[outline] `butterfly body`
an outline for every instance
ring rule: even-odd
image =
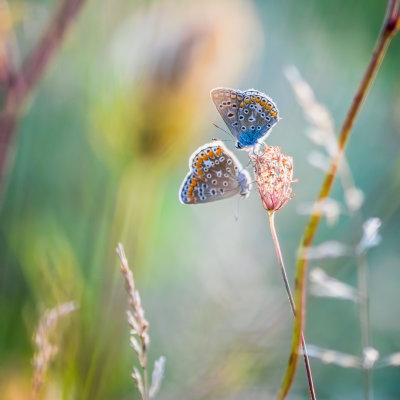
[[[247,171],[243,170],[242,166],[232,153],[228,151],[220,141],[215,141],[199,148],[190,156],[189,165],[190,171],[185,178],[179,191],[179,199],[184,204],[201,204],[228,198],[239,194],[244,197],[248,196],[250,189],[250,177]]]
[[[210,94],[215,106],[232,134],[237,139],[236,146],[238,148],[254,147],[260,140],[268,135],[271,129],[279,119],[279,112],[274,102],[266,94],[254,89],[250,89],[243,91],[232,89],[219,87],[212,90]]]

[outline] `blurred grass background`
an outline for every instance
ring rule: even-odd
[[[269,94],[277,103],[283,120],[275,127],[267,143],[280,146],[295,159],[296,197],[279,215],[276,222],[289,272],[293,277],[295,253],[306,219],[295,212],[300,203],[314,200],[323,175],[307,163],[306,156],[316,147],[306,137],[307,124],[282,70],[288,65],[295,64],[340,126],[370,56],[384,13],[384,1],[305,0],[301,2],[283,1],[100,1],[92,0],[82,12],[29,103],[19,125],[14,160],[7,180],[0,218],[0,375],[1,399],[24,399],[30,394],[32,335],[41,311],[64,301],[75,300],[81,308],[62,322],[61,351],[49,373],[48,398],[79,399],[138,399],[130,374],[135,358],[128,344],[128,326],[125,320],[126,298],[114,250],[118,241],[123,242],[150,322],[151,356],[167,355],[166,377],[159,399],[272,399],[277,390],[287,361],[291,336],[291,316],[276,264],[266,216],[256,193],[240,204],[240,221],[234,221],[235,199],[197,207],[182,207],[176,194],[187,169],[188,158],[194,149],[215,137],[230,139],[210,123],[224,126],[209,97],[209,90],[217,86],[256,88]],[[383,244],[369,252],[372,343],[383,355],[400,350],[398,285],[400,281],[399,206],[400,83],[399,79],[400,41],[396,38],[393,43],[356,125],[346,154],[357,186],[365,193],[363,216],[383,218]],[[338,300],[308,298],[307,338],[310,343],[354,354],[361,353],[357,306]],[[312,362],[319,399],[362,399],[361,372]],[[11,7],[24,4],[22,20],[15,25],[19,58],[23,58],[39,37],[58,2],[40,0],[23,3],[10,1]],[[389,368],[373,373],[376,399],[400,398],[399,369]],[[356,272],[353,258],[315,262],[337,278],[356,284]],[[350,218],[342,214],[337,225],[320,229],[317,242],[329,239],[351,241]],[[305,399],[308,393],[301,364],[290,399]],[[344,200],[339,183],[332,194],[336,200]],[[247,165],[245,153],[237,156]]]

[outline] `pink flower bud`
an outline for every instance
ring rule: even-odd
[[[282,154],[279,147],[266,147],[261,153],[254,153],[249,155],[253,163],[257,185],[265,209],[270,213],[281,209],[292,197],[292,189],[291,185],[293,181],[293,161],[292,157]]]

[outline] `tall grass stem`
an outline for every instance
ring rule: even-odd
[[[387,4],[386,12],[382,27],[374,50],[369,63],[354,97],[341,129],[338,141],[338,152],[332,159],[328,171],[325,176],[311,216],[305,229],[301,242],[298,254],[297,263],[295,287],[295,305],[297,310],[293,332],[291,352],[288,364],[278,397],[279,400],[285,399],[289,391],[293,381],[297,366],[298,354],[301,343],[301,333],[304,329],[305,301],[305,285],[307,265],[308,251],[314,240],[319,224],[321,217],[321,208],[317,206],[328,197],[331,191],[339,166],[340,162],[349,139],[352,128],[375,76],[383,60],[392,38],[398,30],[400,23],[400,13],[398,9],[399,5],[398,0],[389,0]]]

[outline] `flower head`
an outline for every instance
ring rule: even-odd
[[[281,209],[292,197],[292,189],[291,184],[293,181],[293,161],[292,157],[282,154],[279,147],[270,146],[265,148],[262,152],[249,155],[253,163],[257,185],[265,209],[270,213]]]

